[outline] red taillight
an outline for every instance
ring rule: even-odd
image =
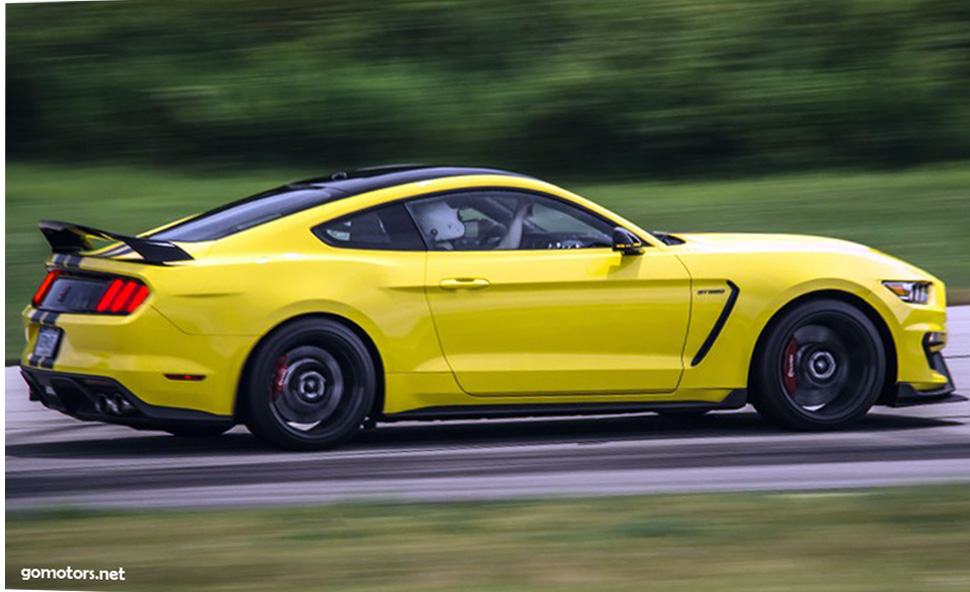
[[[118,312],[122,310],[123,305],[127,303],[134,291],[138,286],[135,282],[127,281],[118,293],[112,300],[109,306],[109,312]]]
[[[105,312],[121,288],[124,281],[115,278],[109,285],[106,291],[99,301],[96,307],[96,312]]]
[[[135,292],[124,308],[125,313],[130,313],[136,310],[147,297],[149,293],[148,287],[141,285]]]
[[[60,270],[50,270],[47,275],[38,288],[32,299],[33,306],[38,307],[42,304],[44,299],[49,292],[55,280],[61,272]]]
[[[149,295],[149,289],[139,282],[132,280],[113,279],[96,306],[96,312],[123,313],[127,314],[135,311]]]

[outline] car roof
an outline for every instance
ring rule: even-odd
[[[308,179],[289,184],[289,186],[313,186],[337,192],[341,198],[404,184],[446,177],[477,175],[498,175],[520,177],[528,177],[527,175],[493,168],[410,164],[397,164],[357,169],[349,172],[337,172],[327,176]]]
[[[433,179],[477,175],[494,175],[527,178],[525,175],[489,168],[420,165],[389,165],[336,173],[287,184],[215,208],[148,234],[152,239],[185,242],[216,240],[273,220],[289,216],[324,204],[381,189]]]

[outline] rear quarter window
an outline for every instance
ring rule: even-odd
[[[392,204],[390,205],[352,214],[321,224],[313,229],[314,234],[326,244],[337,247],[357,249],[416,251],[425,249],[424,243],[410,215],[402,204]]]

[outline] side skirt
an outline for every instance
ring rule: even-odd
[[[682,410],[716,410],[739,409],[747,403],[747,393],[745,389],[733,390],[721,403],[713,403],[706,401],[671,401],[616,403],[517,404],[449,406],[428,407],[385,415],[378,421],[385,422],[476,419],[499,418],[598,415],[643,413],[657,411]]]

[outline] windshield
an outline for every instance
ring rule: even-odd
[[[187,242],[196,242],[214,240],[323,204],[333,199],[334,194],[326,189],[313,186],[290,186],[272,190],[219,207],[151,235],[152,239]]]

